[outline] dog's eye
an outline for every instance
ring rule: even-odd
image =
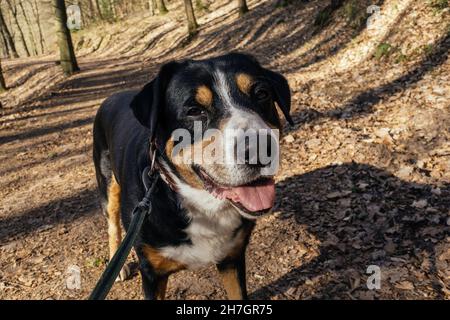
[[[192,107],[189,107],[186,113],[187,116],[192,117],[197,117],[205,114],[205,111],[199,107],[195,106],[190,106]]]
[[[264,87],[258,86],[260,87],[256,86],[254,90],[254,95],[256,99],[260,101],[263,101],[267,100],[270,96],[270,94],[269,90]]]

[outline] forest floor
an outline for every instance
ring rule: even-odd
[[[99,26],[94,30],[85,30],[74,34],[81,71],[65,79],[55,63],[56,56],[4,61],[5,78],[12,89],[0,97],[4,107],[0,112],[0,299],[80,299],[88,296],[107,263],[107,226],[98,204],[92,159],[92,121],[99,104],[109,95],[120,90],[140,87],[151,79],[161,64],[173,59],[206,57],[236,50],[252,53],[265,65],[286,75],[292,88],[294,127],[286,125],[282,142],[282,164],[277,179],[277,203],[275,213],[259,220],[248,250],[248,286],[251,299],[450,299],[450,112],[449,10],[432,8],[429,2],[416,0],[379,1],[382,15],[367,28],[345,7],[335,12],[327,25],[319,26],[313,22],[317,12],[327,4],[323,1],[293,4],[285,8],[274,8],[272,1],[250,1],[250,13],[238,20],[233,1],[216,1],[199,19],[201,31],[188,42],[182,7],[172,5],[167,16],[130,19],[111,26]],[[168,290],[168,299],[217,299],[226,297],[213,266],[200,270],[180,272],[170,278]],[[140,277],[136,275],[129,280],[116,284],[109,295],[110,299],[141,299]],[[81,268],[81,290],[69,290],[65,284],[71,264]],[[381,289],[369,290],[366,285],[369,265],[379,266],[381,271]]]

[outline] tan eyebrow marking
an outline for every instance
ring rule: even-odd
[[[239,90],[245,94],[249,95],[250,93],[251,88],[254,81],[253,78],[249,75],[245,73],[240,73],[236,75],[236,82],[239,89]]]
[[[196,91],[195,100],[200,104],[206,107],[210,107],[212,104],[213,98],[213,94],[210,88],[209,89],[206,85],[202,85],[198,87]]]

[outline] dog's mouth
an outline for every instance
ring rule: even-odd
[[[195,170],[198,175],[204,183],[205,189],[215,197],[222,200],[227,200],[231,202],[233,206],[247,214],[254,216],[260,216],[270,211],[274,204],[275,196],[275,184],[273,178],[260,178],[247,184],[235,186],[219,184],[208,174],[201,167],[196,167]]]

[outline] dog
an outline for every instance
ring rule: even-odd
[[[262,67],[253,56],[242,53],[230,53],[225,55],[203,60],[189,60],[169,62],[161,67],[156,77],[139,91],[127,91],[112,95],[103,102],[95,117],[93,135],[93,156],[102,209],[108,220],[109,254],[113,256],[121,242],[121,221],[126,231],[129,227],[132,211],[145,195],[142,173],[154,160],[156,170],[160,177],[151,198],[152,210],[144,222],[134,246],[138,259],[138,268],[142,278],[143,291],[145,299],[164,299],[169,274],[188,268],[192,269],[216,263],[229,299],[247,299],[245,253],[256,218],[269,212],[274,205],[275,191],[273,176],[262,176],[261,169],[265,165],[257,161],[231,164],[215,163],[180,162],[176,159],[180,154],[173,152],[177,145],[172,134],[176,129],[182,129],[190,133],[194,131],[195,122],[199,123],[202,133],[211,128],[223,132],[228,129],[281,129],[281,122],[276,105],[287,120],[292,125],[290,113],[291,97],[288,82],[282,75]],[[236,148],[235,142],[224,141],[224,153]],[[207,144],[205,139],[194,139],[187,146]],[[124,266],[118,279],[123,280],[128,276],[129,270]]]

